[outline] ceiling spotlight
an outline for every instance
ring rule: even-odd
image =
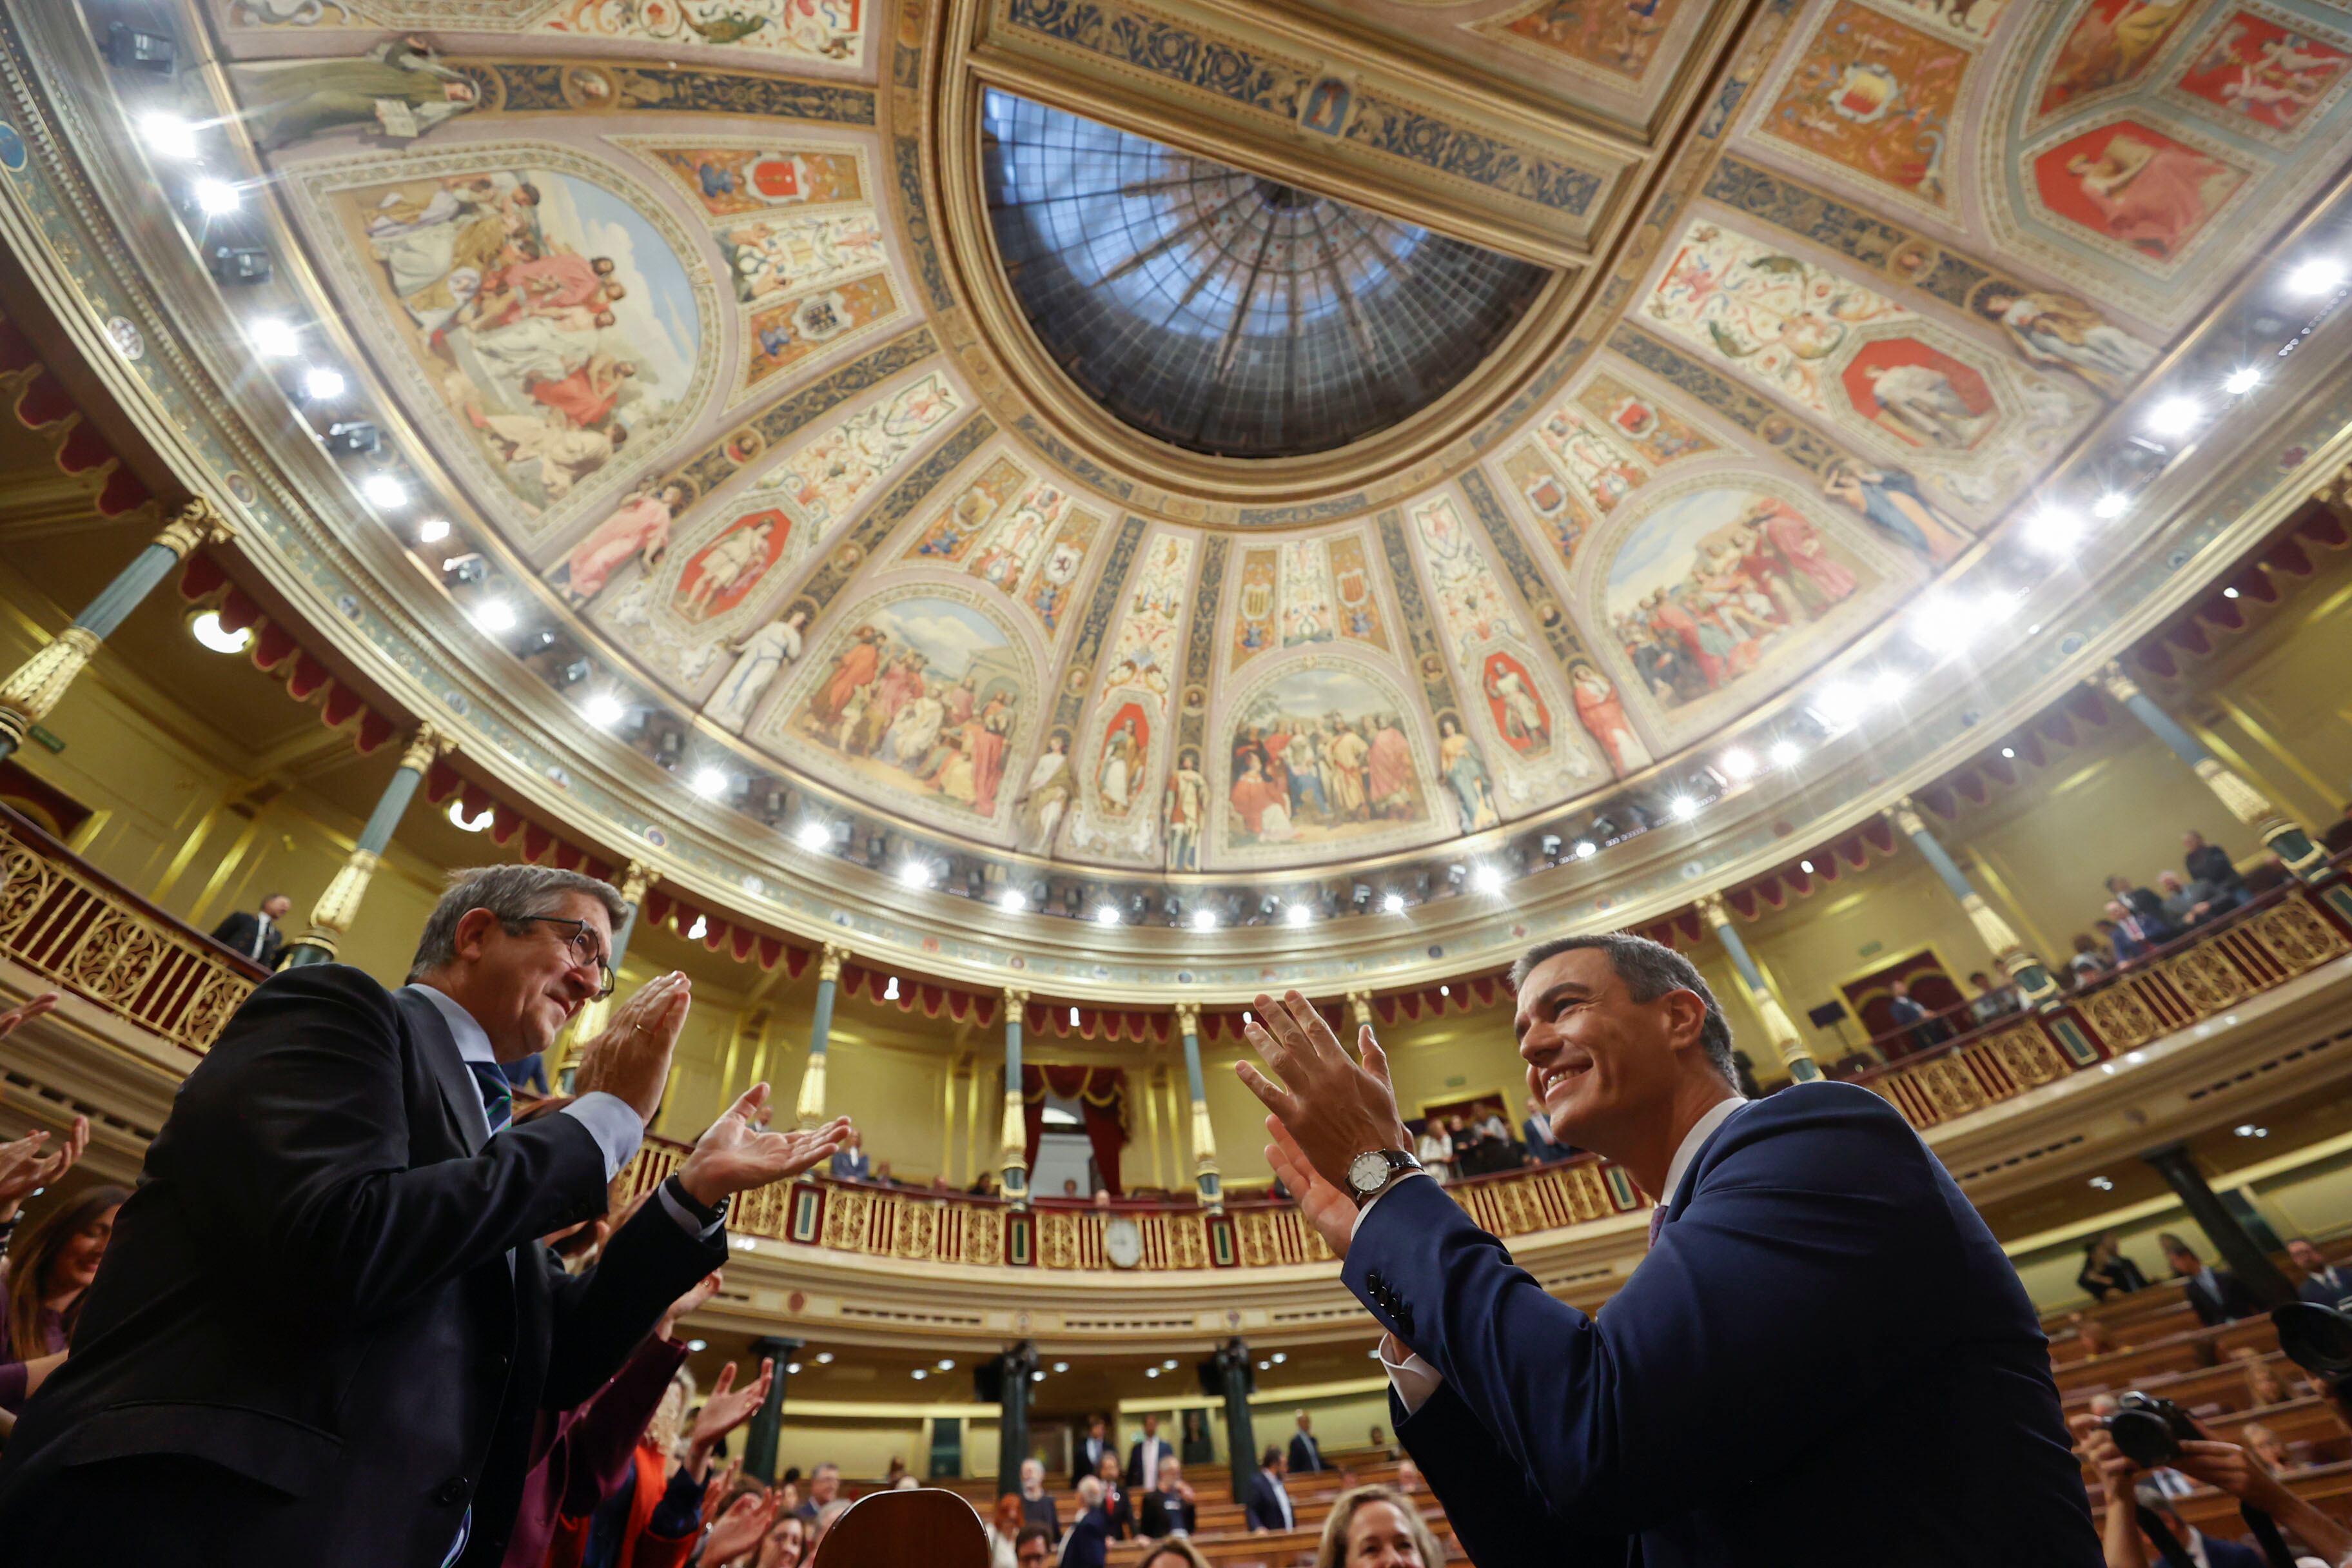
[[[1391,890],[1383,896],[1382,907],[1385,913],[1391,915],[1399,915],[1404,913],[1407,908],[1407,901],[1403,894]]]
[[[193,187],[193,195],[196,206],[207,217],[224,216],[236,212],[241,205],[241,194],[235,185],[224,181],[208,177],[197,179]]]
[[[1032,1372],[1031,1375],[1033,1383],[1041,1383],[1045,1379],[1046,1373],[1042,1370],[1036,1370]]]
[[[1886,706],[1900,701],[1909,689],[1910,682],[1906,678],[1893,670],[1882,670],[1874,676],[1867,689],[1867,700],[1874,706]]]
[[[1769,750],[1768,756],[1774,766],[1783,768],[1792,766],[1801,757],[1801,750],[1794,742],[1784,739],[1774,742]]]
[[[816,1363],[821,1365],[831,1364],[835,1359],[834,1352],[820,1352],[814,1358]]]
[[[1160,1375],[1160,1369],[1155,1366],[1144,1368],[1144,1374],[1147,1378],[1155,1379]]]
[[[2103,1175],[2097,1175],[2089,1179],[2088,1184],[2095,1189],[2104,1192],[2113,1191],[2115,1184],[2112,1179]]]
[[[802,849],[813,853],[822,852],[830,847],[833,836],[829,828],[822,822],[813,819],[803,824],[795,835],[795,841]]]
[[[589,694],[583,705],[583,713],[589,722],[600,728],[609,728],[618,723],[626,713],[626,706],[617,696],[608,691]]]
[[[1675,820],[1687,821],[1695,817],[1699,808],[1697,801],[1687,795],[1677,795],[1669,802],[1669,812]]]
[[[941,1358],[935,1363],[938,1371],[946,1372],[954,1370],[956,1363],[952,1358]]]
[[[1286,1352],[1276,1352],[1269,1357],[1274,1364],[1283,1364],[1286,1360]]]
[[[687,1346],[690,1353],[699,1353],[708,1348],[707,1342],[700,1339],[689,1340]]]
[[[1471,875],[1472,887],[1478,892],[1490,895],[1499,893],[1505,886],[1506,879],[1500,868],[1492,864],[1482,864],[1475,868]]]
[[[929,1369],[919,1367],[912,1370],[910,1375],[914,1381],[924,1381],[929,1375]]]
[[[2331,293],[2344,282],[2346,274],[2342,264],[2331,258],[2315,257],[2301,262],[2289,272],[2284,283],[2290,291],[2302,296],[2314,296]]]
[[[263,318],[250,323],[248,333],[256,351],[261,357],[273,359],[290,356],[299,351],[299,338],[294,328],[278,318]]]
[[[1257,1363],[1258,1371],[1270,1371],[1273,1364],[1270,1360],[1262,1360]]]
[[[1734,748],[1723,753],[1719,760],[1722,772],[1733,781],[1741,781],[1751,777],[1757,770],[1757,761],[1752,752],[1741,748]]]
[[[911,888],[924,888],[930,884],[933,873],[931,866],[927,862],[918,859],[908,859],[901,864],[898,869],[898,879],[905,885]]]
[[[252,642],[253,635],[249,626],[232,631],[223,626],[217,611],[206,610],[194,616],[189,623],[192,635],[205,648],[219,654],[234,654],[243,650]]]
[[[2121,516],[2128,508],[2129,499],[2119,491],[2108,491],[2101,495],[2091,509],[2095,516],[2102,520],[2112,520]]]
[[[1194,910],[1191,918],[1192,927],[1198,931],[1209,931],[1216,930],[1220,922],[1216,912],[1211,909],[1202,908]]]
[[[2220,384],[2224,394],[2235,396],[2243,395],[2252,391],[2260,384],[2262,378],[2260,370],[2248,365],[2233,371]]]
[[[1007,912],[1021,912],[1028,909],[1027,896],[1018,889],[1006,889],[998,899],[999,907]]]
[[[380,508],[393,508],[404,505],[409,498],[407,489],[395,476],[382,473],[369,476],[362,480],[361,488],[363,495],[371,503]]]
[[[495,807],[486,806],[477,815],[469,818],[466,814],[463,798],[451,801],[447,814],[448,819],[456,827],[469,833],[480,833],[489,826],[495,815]]]
[[[140,121],[142,138],[155,156],[173,161],[184,161],[197,155],[194,128],[180,115],[163,111],[155,111],[142,115]]]
[[[1800,859],[1800,870],[1806,875],[1812,875],[1815,871],[1814,863],[1808,858]]]
[[[446,538],[452,530],[448,520],[436,517],[425,520],[418,524],[416,532],[419,542],[426,544],[436,543]]]
[[[1574,847],[1574,853],[1577,858],[1581,859],[1589,858],[1597,853],[1597,847],[1591,840],[1580,840]]]
[[[1081,1026],[1081,1019],[1080,1009],[1073,1004],[1068,1010],[1068,1024],[1070,1027],[1076,1028]]]
[[[786,1363],[785,1370],[788,1375],[799,1375],[803,1370],[802,1363],[795,1362]]]
[[[2162,398],[2149,410],[2147,421],[2147,427],[2155,434],[2166,437],[2179,437],[2194,428],[2203,414],[2202,405],[2194,398],[2180,394]]]
[[[1828,729],[1838,730],[1850,729],[1859,717],[1864,702],[1862,693],[1849,682],[1833,679],[1816,691],[1811,706],[1812,712]]]
[[[1116,906],[1108,903],[1105,903],[1097,907],[1093,912],[1093,918],[1097,923],[1106,926],[1113,926],[1120,923],[1121,916]]]
[[[1179,1363],[1175,1358],[1166,1359],[1162,1363],[1162,1369],[1172,1372],[1178,1368]]]
[[[2000,751],[2001,757],[2005,760],[2014,760],[2017,754],[2013,746],[2003,746]]]
[[[692,787],[697,794],[706,798],[718,798],[728,791],[731,782],[730,775],[722,770],[715,767],[706,767],[698,770],[693,776]]]
[[[2026,525],[2026,540],[2031,546],[2044,554],[2061,556],[2071,553],[2080,542],[2083,528],[2079,519],[2068,512],[2045,507],[2032,515]]]
[[[326,401],[341,397],[348,384],[341,372],[329,367],[314,366],[304,371],[302,381],[303,395],[308,398],[316,401]]]
[[[2233,600],[2240,597],[2240,591],[2234,586],[2227,586],[2222,592],[2225,598]]]
[[[517,614],[512,605],[503,599],[489,599],[475,608],[475,619],[485,629],[497,634],[512,630],[518,622]]]
[[[2256,1124],[2246,1123],[2238,1125],[2232,1129],[2235,1135],[2242,1138],[2266,1138],[2268,1130]]]
[[[1286,918],[1288,923],[1294,926],[1302,926],[1308,923],[1313,918],[1313,910],[1306,903],[1295,902],[1287,906],[1286,912]]]
[[[1055,1374],[1066,1373],[1069,1370],[1069,1363],[1065,1361],[1055,1361],[1052,1365],[1051,1369]]]

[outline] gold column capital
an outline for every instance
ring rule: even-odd
[[[1006,1016],[1009,1022],[1024,1008],[1030,1000],[1031,993],[1026,989],[1008,986],[1003,988],[1002,994],[1007,1011]]]
[[[6,734],[12,748],[50,712],[100,646],[100,637],[81,626],[68,626],[0,683],[0,733]]]
[[[807,1058],[795,1102],[795,1120],[803,1130],[814,1130],[825,1121],[826,1080],[826,1052],[812,1050]]]
[[[2240,822],[2261,828],[2282,815],[2274,804],[2248,781],[2209,753],[2193,764],[2197,775]]]
[[[658,871],[641,861],[631,859],[625,866],[617,889],[625,903],[634,906],[642,904],[650,888],[659,880]]]
[[[1928,830],[1923,819],[1918,814],[1911,797],[1904,796],[1886,810],[1885,816],[1907,837],[1928,837]]]
[[[163,529],[152,541],[170,551],[176,557],[184,558],[200,544],[226,541],[236,536],[234,525],[207,498],[194,497],[174,511]]]
[[[1197,1037],[1200,1032],[1200,1006],[1194,1003],[1179,1001],[1173,1007],[1179,1036],[1190,1036]]]
[[[837,983],[844,963],[853,954],[845,945],[828,942],[823,944],[819,957],[819,983]]]
[[[2129,677],[2119,662],[2110,661],[2098,671],[2095,679],[2101,689],[2119,702],[2128,702],[2141,694],[2139,685]]]
[[[421,724],[404,750],[398,765],[400,769],[423,773],[442,755],[456,749],[456,740],[427,722]]]
[[[1730,926],[1732,918],[1721,890],[1711,890],[1702,894],[1695,900],[1696,906],[1711,931],[1721,931]]]
[[[1370,992],[1366,990],[1357,990],[1346,993],[1345,999],[1349,1008],[1353,1021],[1360,1026],[1370,1025],[1375,1021]]]

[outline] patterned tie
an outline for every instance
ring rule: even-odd
[[[1666,1218],[1666,1211],[1663,1205],[1654,1206],[1648,1224],[1648,1247],[1654,1248]]]
[[[512,1111],[512,1097],[511,1089],[499,1067],[494,1063],[467,1062],[467,1066],[477,1079],[490,1133],[493,1137],[510,1122]]]

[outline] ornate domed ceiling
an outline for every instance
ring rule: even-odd
[[[1839,732],[1885,622],[1924,603],[1902,683],[1949,694],[1972,679],[1952,650],[2052,574],[1990,544],[2318,194],[2342,162],[2352,24],[2336,6],[2085,0],[1595,6],[1502,0],[1129,5],[1125,0],[663,0],[487,8],[456,0],[207,0],[232,118],[220,145],[267,168],[312,353],[356,353],[383,389],[383,468],[411,499],[379,514],[460,611],[520,656],[584,749],[604,727],[739,813],[745,888],[805,875],[790,845],[927,845],[990,889],[1090,877],[1110,890],[1356,876],[1384,888],[1519,834],[1611,838],[1665,820],[1662,801],[1741,788],[1754,755]]]

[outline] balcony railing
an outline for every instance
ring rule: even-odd
[[[265,977],[263,971],[181,924],[177,920],[111,881],[22,816],[0,805],[0,952],[57,986],[194,1054],[205,1051],[247,994]]]

